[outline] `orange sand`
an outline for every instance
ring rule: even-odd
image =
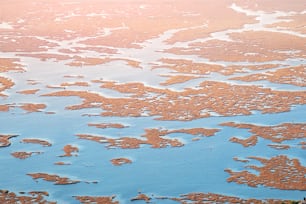
[[[129,164],[132,163],[132,160],[125,158],[113,158],[115,159],[111,159],[111,163],[116,166],[120,166],[125,164]]]
[[[151,145],[152,148],[164,148],[168,146],[175,147],[179,147],[184,145],[176,139],[168,139],[161,137],[164,136],[158,129],[146,129],[146,134],[141,137],[145,137],[145,139],[140,139],[129,137],[122,137],[117,139],[109,138],[101,136],[97,136],[82,134],[77,134],[78,138],[81,139],[85,139],[95,141],[101,143],[108,143],[108,148],[112,148],[117,147],[124,149],[127,149],[140,148],[140,145],[146,144]]]
[[[234,41],[228,41],[212,40],[205,42],[199,42],[191,44],[191,47],[183,48],[172,48],[165,51],[176,54],[198,55],[204,58],[207,58],[213,61],[228,61],[233,62],[237,61],[260,62],[266,62],[276,60],[285,60],[289,58],[304,58],[305,54],[305,42],[304,38],[282,33],[273,32],[273,33],[265,31],[248,31],[246,32],[229,34]],[[300,51],[295,53],[279,52],[275,52],[278,50],[282,51],[295,50]]]
[[[3,40],[0,36],[1,50],[3,52],[17,52],[15,51],[22,52],[44,52],[48,50],[49,49],[42,47],[44,46],[53,47],[57,45],[58,44],[52,43],[48,42],[50,41],[42,40],[38,39],[34,37],[24,36],[18,37],[17,39],[14,35],[16,34],[13,34],[10,38],[9,40]],[[13,43],[11,40],[12,38],[14,41]],[[0,6],[4,6],[3,4]]]
[[[101,123],[97,124],[93,123],[89,123],[88,126],[92,126],[94,127],[103,129],[108,128],[116,128],[120,129],[128,127],[124,125],[123,124],[115,123]]]
[[[244,145],[244,146],[248,146],[249,145],[245,145],[245,142],[251,141],[252,145],[255,145],[257,141],[257,137],[261,137],[265,139],[271,140],[273,142],[280,143],[284,141],[289,140],[299,139],[305,138],[306,133],[305,124],[301,123],[284,123],[279,125],[273,126],[261,126],[250,124],[246,124],[240,123],[242,124],[231,122],[226,122],[228,123],[223,123],[220,125],[225,126],[226,126],[245,129],[249,129],[249,133],[250,132],[254,134],[248,138],[249,139],[243,140],[231,139],[231,141],[240,143]]]
[[[59,161],[60,162],[56,162],[53,164],[58,165],[71,165],[71,163],[70,163]]]
[[[42,110],[40,109],[45,109],[47,105],[43,104],[26,103],[22,103],[21,105],[12,104],[8,104],[0,105],[0,111],[5,112],[9,111],[11,107],[12,108],[18,107],[24,110],[28,113],[37,112],[41,112]],[[18,93],[25,94],[35,94],[33,93],[37,91],[35,90],[25,90]]]
[[[37,112],[41,112],[41,109],[45,109],[46,107],[46,105],[44,104],[38,104],[30,103],[26,103],[24,104],[23,104],[19,107],[22,109],[28,112],[28,113]]]
[[[108,63],[112,61],[110,58],[93,58],[85,57],[87,58],[81,57],[76,56],[72,62],[66,64],[66,65],[78,67],[86,66],[90,66],[103,64]]]
[[[188,129],[180,129],[170,130],[166,131],[167,134],[176,133],[183,133],[190,134],[196,136],[214,136],[219,130],[220,129],[216,129],[200,128],[192,128]]]
[[[281,19],[289,20],[289,22],[281,22],[275,23],[268,27],[279,27],[284,28],[287,30],[289,30],[297,32],[305,35],[306,34],[305,23],[306,13],[300,14],[302,13],[298,14],[297,13],[295,14],[291,14],[290,16],[282,17]]]
[[[52,204],[56,204],[57,202],[48,201],[43,197],[48,196],[49,196],[49,193],[47,192],[33,191],[27,193],[31,196],[19,195],[16,194],[16,193],[8,191],[9,190],[0,190],[0,203],[7,204],[20,203],[24,204],[37,203]],[[25,192],[20,192],[20,194],[25,194]]]
[[[39,139],[25,138],[27,139],[23,139],[21,142],[26,143],[41,144],[39,145],[46,146],[51,146],[53,145],[49,142],[45,140]]]
[[[257,86],[236,85],[232,85],[223,82],[207,81],[203,81],[197,89],[189,88],[179,92],[167,89],[152,88],[141,83],[133,83],[119,84],[112,82],[103,83],[101,87],[111,89],[125,93],[133,93],[132,97],[118,98],[107,98],[96,93],[92,93],[84,91],[63,91],[46,94],[42,96],[77,96],[83,99],[83,103],[78,105],[68,106],[67,109],[73,110],[77,109],[97,107],[97,105],[103,109],[102,116],[129,116],[134,117],[141,116],[145,110],[149,116],[161,116],[156,119],[165,120],[192,120],[210,116],[211,111],[223,116],[244,115],[250,115],[252,111],[258,110],[264,113],[275,113],[289,111],[291,106],[295,104],[305,104],[306,96],[303,91],[290,92],[284,91],[277,91]],[[154,96],[145,96],[149,94]]]
[[[101,197],[85,196],[73,196],[83,204],[95,203],[100,204],[119,204],[119,202],[118,201],[114,201],[114,200],[116,196],[105,196]]]
[[[287,12],[292,11],[300,12],[304,10],[304,7],[300,5],[305,5],[305,2],[302,0],[283,0],[281,3],[276,1],[255,0],[251,1],[237,0],[233,1],[235,2],[242,7],[248,9],[255,10],[259,10],[264,11],[269,13],[272,12],[279,11],[283,11]]]
[[[176,72],[184,74],[190,74],[205,75],[209,74],[213,72],[221,72],[227,69],[226,67],[219,65],[215,65],[203,63],[198,63],[194,62],[191,60],[181,59],[177,59],[163,58],[158,61],[164,64],[162,65],[155,65],[154,64],[153,69],[160,68],[165,68],[170,69]],[[234,71],[229,72],[232,74],[233,72]]]
[[[84,86],[88,87],[89,85],[89,83],[87,82],[72,82],[70,83],[67,82],[63,83],[59,86]]]
[[[1,135],[0,133],[0,148],[3,147],[7,147],[11,145],[10,139],[14,137],[16,137],[19,135]]]
[[[251,199],[245,199],[237,197],[211,193],[190,193],[188,194],[184,194],[177,198],[171,197],[159,197],[156,199],[167,200],[171,200],[176,201],[182,204],[189,204],[219,203],[231,203],[256,204],[291,204],[292,202],[291,200],[287,200],[267,199],[260,200],[249,198]]]
[[[26,80],[28,85],[36,85],[40,83],[39,81],[31,79],[28,79]]]
[[[81,79],[85,77],[82,75],[66,75],[63,77],[68,78],[74,78]]]
[[[255,22],[254,18],[234,11],[228,7],[232,4],[227,0],[221,0],[217,2],[212,0],[208,0],[204,6],[198,6],[198,0],[192,0],[188,2],[180,0],[174,2],[164,0],[150,1],[144,0],[145,7],[141,7],[139,3],[134,0],[129,0],[130,3],[123,3],[115,1],[106,3],[90,0],[73,4],[66,4],[69,0],[64,0],[61,2],[47,1],[41,2],[34,0],[32,4],[28,4],[24,2],[19,2],[16,4],[2,3],[2,18],[14,25],[12,30],[2,30],[4,37],[0,38],[1,47],[3,52],[25,52],[20,55],[26,55],[39,58],[43,60],[54,58],[57,60],[65,60],[70,57],[66,54],[72,54],[79,57],[81,56],[77,54],[92,50],[109,55],[117,52],[116,47],[133,48],[140,48],[142,42],[155,37],[171,29],[187,28],[175,34],[167,43],[197,39],[208,36],[212,32],[241,27],[245,24]],[[76,47],[58,50],[63,54],[52,54],[44,53],[47,49],[57,46],[57,44],[43,39],[35,38],[35,36],[44,37],[48,39],[59,40],[67,40],[74,39],[78,37],[88,37],[88,39],[81,41],[87,47]],[[128,64],[133,67],[140,67],[139,62],[126,60]],[[95,13],[101,13],[102,10],[105,16],[86,16],[86,14]],[[81,66],[84,62],[73,62],[68,65],[77,66]],[[85,59],[84,65],[96,64],[97,60],[93,63]],[[102,29],[103,28],[109,28],[110,33]],[[42,53],[28,54],[30,52],[40,52]],[[18,33],[18,38],[15,37],[15,33]],[[60,16],[68,16],[70,17],[64,18]],[[18,22],[22,18],[24,22]],[[203,27],[204,23],[208,26]],[[12,15],[14,13],[19,15]],[[104,48],[108,46],[111,48]]]
[[[8,96],[3,93],[2,92],[8,89],[9,89],[15,85],[15,83],[10,79],[0,76],[0,97]]]
[[[56,61],[61,61],[70,59],[70,57],[68,55],[56,54],[43,53],[37,54],[27,53],[23,53],[21,54],[17,54],[17,56],[27,57],[31,57],[40,59],[41,61],[45,61],[53,59]]]
[[[74,60],[66,65],[78,67],[87,66],[91,66],[104,64],[115,61],[123,61],[127,62],[127,66],[128,65],[135,68],[142,68],[139,61],[131,60],[132,59],[116,58],[112,58],[106,57],[102,58],[84,57],[75,56],[73,59]]]
[[[302,149],[306,149],[306,141],[302,141],[298,144],[302,146],[301,147]]]
[[[286,150],[290,148],[290,145],[278,144],[269,144],[268,146],[275,149],[282,150]]]
[[[248,163],[250,161],[247,159],[242,159],[235,157],[234,156],[233,160],[245,163]]]
[[[20,64],[20,60],[17,58],[0,58],[0,73],[3,72],[15,71],[22,72],[24,71],[24,66]]]
[[[106,137],[102,136],[98,136],[85,134],[77,134],[76,136],[80,139],[85,139],[90,140],[101,143],[108,143],[107,147],[110,148],[118,147],[123,149],[140,148],[140,145],[145,145],[143,144],[151,145],[152,148],[164,148],[168,146],[175,147],[180,147],[185,145],[176,138],[172,139],[164,138],[166,135],[174,133],[183,133],[190,134],[196,136],[200,135],[201,136],[213,136],[219,130],[217,129],[194,128],[191,129],[180,129],[172,130],[150,129],[145,129],[145,134],[140,137],[145,139],[140,139],[131,137],[111,138]]]
[[[18,93],[28,95],[32,94],[36,94],[40,89],[31,89],[27,90],[23,90],[16,92]]]
[[[65,154],[59,156],[62,157],[68,157],[75,156],[79,155],[77,154],[79,151],[78,147],[77,147],[70,145],[66,145],[66,147],[65,145],[63,149],[65,153]]]
[[[3,112],[8,112],[11,106],[6,104],[4,105],[0,105],[0,111]]]
[[[289,159],[287,156],[281,155],[268,159],[257,157],[248,157],[249,159],[253,159],[261,162],[263,166],[261,167],[250,165],[246,166],[246,168],[250,168],[255,170],[259,172],[259,175],[253,174],[245,170],[239,172],[235,172],[230,169],[224,170],[229,173],[230,177],[226,180],[229,182],[234,182],[240,184],[246,184],[252,187],[256,187],[259,185],[275,188],[287,190],[306,190],[306,185],[305,187],[306,180],[305,176],[306,172],[306,167],[301,165],[298,159]]]
[[[146,203],[150,203],[151,198],[145,194],[139,193],[136,197],[129,199],[133,202],[134,201],[141,201],[142,200],[146,202]]]
[[[41,154],[44,152],[14,152],[10,154],[16,158],[22,159],[26,159],[30,157],[34,154]]]
[[[61,177],[57,175],[52,175],[44,173],[30,173],[26,175],[32,176],[31,177],[35,180],[40,179],[42,179],[46,181],[54,182],[55,185],[62,185],[75,184],[80,182],[81,181],[74,180],[70,180],[70,179],[65,177]]]
[[[164,77],[170,77],[164,82],[160,83],[160,85],[167,86],[167,85],[171,85],[175,84],[182,83],[189,81],[193,79],[200,78],[196,76],[194,76],[180,75],[176,75],[172,76],[162,75]]]
[[[275,71],[269,71],[264,73],[256,74],[252,74],[241,77],[234,77],[230,79],[234,80],[240,80],[249,82],[252,81],[267,80],[274,83],[289,84],[297,86],[305,87],[306,85],[306,67],[304,66],[300,66],[296,67],[291,67],[287,68],[279,69]]]
[[[235,143],[239,143],[243,145],[245,147],[254,146],[256,145],[258,140],[257,136],[254,136],[254,135],[246,139],[240,139],[236,137],[234,137],[230,138],[230,141]]]

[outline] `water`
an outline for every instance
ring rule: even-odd
[[[104,110],[100,108],[92,108],[76,110],[67,110],[67,106],[83,103],[83,99],[75,96],[69,97],[52,97],[43,95],[59,91],[86,91],[99,94],[107,98],[130,98],[131,94],[100,87],[101,83],[95,83],[91,80],[112,81],[124,85],[130,82],[138,82],[150,87],[162,90],[169,89],[178,93],[188,88],[196,89],[204,80],[222,82],[232,85],[256,85],[278,91],[300,92],[301,97],[305,91],[305,87],[262,81],[246,82],[230,79],[235,77],[274,71],[292,66],[305,66],[305,60],[293,56],[285,60],[257,62],[251,63],[247,61],[215,61],[195,55],[179,55],[165,52],[171,48],[192,48],[193,44],[199,42],[204,43],[212,40],[223,41],[232,41],[229,34],[254,31],[278,32],[305,39],[305,35],[289,29],[285,30],[269,26],[274,23],[285,22],[282,18],[297,15],[299,13],[276,11],[271,13],[241,8],[238,4],[224,5],[231,11],[254,17],[258,22],[245,24],[237,29],[228,28],[210,33],[209,37],[199,38],[187,42],[165,43],[178,32],[190,29],[201,28],[205,30],[208,24],[201,22],[181,28],[173,27],[141,42],[135,42],[140,48],[117,47],[99,45],[91,46],[97,48],[109,48],[117,51],[111,54],[93,51],[85,51],[66,55],[71,58],[75,56],[104,58],[109,57],[115,60],[102,64],[79,67],[72,67],[67,65],[72,59],[56,61],[52,60],[43,61],[34,57],[19,56],[20,52],[0,52],[2,58],[18,57],[25,68],[25,72],[11,72],[1,73],[1,76],[11,79],[16,83],[13,87],[2,92],[8,96],[1,98],[0,104],[13,104],[9,112],[0,112],[0,134],[15,134],[19,136],[11,139],[11,146],[0,149],[0,189],[8,189],[15,192],[27,191],[48,191],[50,195],[47,200],[54,200],[60,203],[78,203],[73,196],[83,195],[96,196],[105,196],[116,195],[116,199],[122,203],[132,203],[131,199],[140,191],[155,198],[159,196],[179,197],[180,195],[193,192],[214,193],[245,198],[265,199],[270,198],[298,200],[305,196],[305,190],[282,190],[261,185],[256,188],[227,181],[230,175],[223,170],[230,168],[234,171],[246,170],[258,176],[259,172],[244,166],[249,165],[263,166],[259,161],[252,160],[248,163],[236,161],[232,158],[247,159],[251,156],[267,158],[284,155],[291,159],[296,158],[305,168],[306,164],[306,153],[299,143],[305,141],[305,137],[281,142],[292,147],[288,150],[277,150],[267,146],[273,142],[259,137],[256,146],[245,147],[229,141],[230,137],[249,138],[252,134],[248,130],[220,125],[226,122],[243,123],[266,126],[273,126],[285,123],[305,123],[306,105],[291,104],[288,112],[265,114],[253,110],[251,115],[223,116],[213,112],[211,117],[184,121],[175,120],[169,121],[156,120],[160,115],[142,117],[114,116],[104,117],[100,115]],[[77,138],[76,134],[88,134],[112,138],[130,137],[144,140],[145,129],[161,128],[169,130],[199,128],[217,128],[220,130],[212,137],[199,137],[200,141],[191,141],[197,136],[181,133],[173,133],[163,137],[169,139],[177,139],[185,145],[181,147],[152,148],[146,143],[135,149],[107,148],[107,144]],[[245,69],[246,73],[237,73],[227,76],[214,72],[186,82],[162,87],[161,83],[168,79],[161,75],[174,75],[181,74],[169,69],[161,62],[162,58],[191,60],[191,62],[225,66],[276,65],[274,68],[256,71]],[[124,25],[125,21],[117,25],[100,28],[98,34],[80,36],[70,39],[51,39],[47,36],[31,34],[35,38],[55,43],[55,47],[49,47],[45,54],[63,54],[60,49],[88,48],[82,41],[99,37],[111,36],[118,31],[133,29],[132,25]],[[57,185],[41,179],[33,180],[27,173],[40,173],[57,174],[81,182],[73,185]],[[122,12],[121,7],[115,15],[103,10],[97,11],[91,6],[84,16],[112,20]],[[28,113],[19,107],[24,103],[45,103],[48,107],[40,112]],[[88,126],[89,123],[119,123],[128,127],[120,129],[112,128],[100,129]],[[44,139],[52,143],[52,147],[44,147],[38,144],[27,144],[20,142],[26,138]],[[17,151],[42,152],[24,160],[16,159],[10,154]],[[63,148],[69,144],[78,148],[77,156],[67,157],[58,157],[64,153]],[[3,21],[0,26],[4,33],[0,37],[11,36],[18,37],[6,30],[14,29],[14,23]],[[84,15],[72,9],[69,16],[62,16],[58,10],[58,23]],[[132,160],[132,164],[114,166],[109,160],[123,157]],[[88,82],[90,86],[60,86],[63,82]],[[175,11],[184,13],[183,18],[198,17],[198,11]],[[31,95],[18,94],[19,90],[39,89],[38,93]],[[139,61],[141,68],[130,66],[127,60]],[[136,7],[145,11],[156,4],[142,5]],[[64,29],[65,33],[77,34],[73,27]],[[173,201],[152,199],[157,203],[177,203]],[[60,160],[71,164],[69,165],[53,165]],[[148,92],[145,100],[157,94],[153,92]],[[28,80],[36,80],[38,84],[30,85]],[[19,20],[17,24],[22,24],[29,19]],[[161,65],[161,68],[153,69],[155,65]],[[34,51],[25,53],[42,54]],[[73,9],[78,3],[71,3]],[[83,76],[67,78],[66,76]],[[149,113],[144,111],[143,116]],[[164,111],[168,111],[166,106]]]

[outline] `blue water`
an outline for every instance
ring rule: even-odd
[[[78,195],[101,196],[116,195],[116,199],[123,203],[131,203],[130,199],[136,196],[139,191],[149,195],[177,197],[193,192],[214,193],[245,198],[265,199],[269,198],[298,200],[305,197],[305,191],[293,190],[281,190],[263,186],[255,188],[226,181],[229,176],[224,170],[229,168],[235,171],[244,171],[246,165],[262,165],[259,161],[251,160],[247,164],[233,160],[234,156],[245,160],[250,156],[269,158],[284,154],[291,159],[297,158],[306,167],[306,151],[298,144],[306,138],[281,142],[292,146],[289,150],[277,150],[267,146],[273,142],[259,137],[256,146],[246,147],[229,141],[231,137],[248,138],[252,134],[248,130],[219,125],[225,122],[248,123],[267,126],[285,123],[306,123],[306,105],[293,105],[288,113],[263,114],[259,111],[253,111],[253,115],[227,117],[215,116],[188,121],[157,121],[158,116],[148,117],[101,117],[100,113],[104,110],[94,108],[70,111],[65,107],[82,103],[82,99],[75,97],[53,97],[41,96],[44,94],[63,90],[59,84],[66,82],[87,81],[90,87],[67,87],[68,90],[97,92],[106,97],[126,97],[130,95],[99,87],[100,83],[94,83],[90,80],[100,79],[117,82],[121,84],[128,82],[141,82],[148,86],[165,89],[160,84],[168,79],[160,75],[176,74],[171,70],[164,67],[153,69],[154,65],[164,65],[159,59],[166,58],[190,60],[194,62],[216,64],[227,66],[236,65],[240,66],[274,64],[279,66],[268,71],[274,71],[280,68],[294,66],[305,66],[306,59],[290,58],[280,61],[267,61],[262,63],[215,61],[194,55],[179,55],[162,52],[174,46],[164,42],[178,31],[174,28],[142,43],[143,49],[118,48],[118,53],[109,57],[135,59],[141,62],[142,69],[130,67],[125,60],[117,60],[101,65],[78,67],[70,67],[65,64],[71,61],[55,62],[51,60],[42,61],[34,58],[18,56],[26,68],[26,72],[20,73],[11,72],[0,74],[13,80],[15,84],[12,88],[3,92],[9,96],[1,98],[1,104],[43,103],[47,105],[46,109],[38,113],[27,113],[16,106],[8,112],[0,112],[0,134],[18,134],[19,136],[11,139],[11,146],[0,149],[0,188],[16,192],[41,191],[48,191],[50,195],[47,200],[54,200],[61,204],[80,203],[72,197]],[[184,143],[184,147],[170,147],[159,149],[152,148],[148,145],[143,145],[138,149],[106,148],[107,144],[103,144],[92,141],[79,139],[75,134],[91,134],[113,138],[128,137],[141,138],[147,128],[179,129],[200,127],[221,129],[213,137],[200,137],[200,141],[191,141],[194,136],[181,133],[169,134],[166,138],[176,138]],[[305,87],[273,83],[267,81],[245,82],[229,79],[238,76],[264,72],[268,70],[258,70],[226,76],[219,73],[211,73],[183,83],[166,86],[168,89],[181,91],[187,88],[195,88],[204,80],[224,82],[231,84],[246,85],[256,85],[279,91],[305,91]],[[34,181],[27,173],[42,173],[55,174],[82,182],[72,185],[58,185],[39,179]],[[120,123],[129,127],[121,129],[100,129],[88,126],[88,123]],[[57,49],[76,46],[86,46],[75,39],[70,42],[58,42],[59,48],[49,49],[46,53],[57,53]],[[44,147],[38,144],[25,144],[20,142],[25,138],[34,138],[43,139],[52,143],[52,147]],[[63,153],[63,147],[68,144],[79,147],[78,156],[60,157]],[[29,151],[42,152],[24,160],[16,159],[10,154],[17,151]],[[132,164],[117,166],[111,164],[110,159],[122,157],[132,159]],[[15,92],[28,89],[41,89],[34,95],[23,95]],[[89,57],[105,57],[105,53],[92,52],[83,53]],[[17,52],[7,53],[0,53],[6,57],[16,57]],[[85,77],[80,79],[63,77],[67,75],[80,75]],[[153,200],[157,203],[178,203],[170,200]],[[176,44],[190,48],[192,42],[183,42]],[[36,80],[40,83],[36,85],[28,85],[28,79]],[[63,166],[53,164],[60,161],[71,163]],[[250,172],[257,175],[258,172],[248,168]],[[44,114],[47,110],[56,114]],[[244,26],[250,28],[254,24],[248,24]],[[47,88],[48,84],[58,88]],[[96,116],[84,116],[88,114]]]
[[[256,112],[251,116],[217,117],[205,118],[187,122],[171,121],[158,121],[151,117],[141,117],[137,118],[125,117],[82,117],[83,112],[97,112],[97,109],[70,111],[64,109],[64,105],[80,101],[75,97],[57,100],[57,114],[49,115],[42,113],[36,113],[26,114],[22,112],[8,113],[4,112],[0,113],[0,124],[5,124],[0,127],[0,133],[20,134],[15,138],[11,139],[12,146],[0,149],[1,170],[2,174],[0,180],[1,188],[17,191],[34,190],[46,190],[51,194],[50,199],[54,198],[62,203],[72,203],[77,202],[71,197],[78,195],[115,195],[123,203],[129,203],[129,199],[137,195],[138,191],[157,195],[176,196],[190,192],[211,192],[248,198],[253,197],[260,199],[267,198],[298,199],[305,195],[305,192],[292,190],[279,190],[266,187],[251,188],[245,185],[238,185],[234,183],[227,183],[228,173],[224,172],[227,167],[237,171],[243,170],[245,164],[233,160],[233,157],[245,158],[249,156],[271,157],[281,154],[285,154],[292,158],[298,158],[302,165],[306,164],[306,152],[300,148],[292,148],[288,150],[275,150],[266,145],[272,143],[261,138],[256,146],[245,148],[241,145],[229,142],[229,138],[233,136],[249,137],[251,134],[247,130],[221,126],[218,124],[229,121],[238,121],[242,123],[249,123],[271,125],[275,125],[286,122],[302,123],[306,121],[300,115],[306,112],[306,106],[296,106],[289,112],[273,114],[263,114]],[[145,145],[138,149],[107,149],[104,144],[86,140],[77,139],[76,133],[86,133],[111,137],[127,136],[138,137],[145,133],[143,129],[161,127],[169,129],[190,128],[195,127],[218,128],[223,129],[213,137],[204,137],[199,141],[191,142],[192,136],[185,134],[170,134],[170,138],[180,138],[187,144],[180,148],[173,148],[155,149]],[[35,181],[25,174],[39,172],[59,175],[83,181],[79,184],[62,186],[41,180]],[[88,127],[86,123],[101,123],[104,122],[122,123],[130,126],[123,129],[98,129],[94,127]],[[80,149],[77,157],[61,158],[57,156],[63,153],[62,148],[67,144],[72,144]],[[33,156],[25,160],[19,160],[9,155],[14,151],[42,151],[43,154]],[[52,147],[43,147],[37,144],[24,144],[19,142],[24,138],[35,138],[46,139],[52,143]],[[111,164],[110,159],[120,157],[126,157],[132,159],[133,163],[117,167]],[[59,166],[52,164],[58,161],[67,161],[72,165]],[[86,181],[98,181],[98,184],[87,184]],[[252,161],[251,164],[261,165],[258,161]],[[300,140],[289,141],[297,144]]]

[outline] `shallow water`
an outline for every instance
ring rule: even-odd
[[[293,26],[281,30],[275,23],[298,22],[293,17],[301,11],[280,11],[276,8],[274,12],[250,9],[234,4],[220,3],[218,9],[228,12],[217,21],[211,16],[205,16],[209,9],[199,10],[191,4],[186,6],[184,0],[176,5],[162,1],[155,3],[138,1],[130,4],[131,9],[124,4],[119,5],[116,12],[112,10],[112,2],[93,6],[92,2],[85,6],[80,2],[64,1],[71,6],[71,12],[65,12],[54,2],[43,6],[51,6],[54,10],[49,13],[51,19],[41,13],[33,14],[44,18],[54,30],[46,32],[44,25],[38,24],[32,16],[23,11],[23,17],[16,14],[15,20],[6,21],[10,14],[4,13],[4,20],[0,25],[0,39],[8,37],[18,40],[19,36],[27,36],[57,44],[53,46],[46,44],[32,48],[33,42],[23,45],[25,51],[15,50],[7,51],[5,39],[0,42],[0,76],[14,81],[14,85],[4,90],[0,89],[0,94],[6,95],[1,98],[0,105],[9,105],[9,111],[0,111],[0,136],[8,134],[17,134],[18,136],[10,139],[11,145],[7,147],[0,147],[0,176],[1,189],[7,189],[12,192],[47,191],[50,195],[45,199],[62,203],[79,203],[73,196],[115,196],[120,203],[134,203],[130,200],[140,192],[152,197],[152,203],[178,203],[170,200],[159,200],[158,196],[176,197],[193,192],[213,193],[243,198],[297,200],[305,196],[305,188],[299,189],[295,185],[292,189],[284,190],[268,185],[259,185],[255,188],[247,185],[226,181],[230,176],[224,169],[230,169],[236,172],[246,171],[259,177],[260,172],[246,167],[248,165],[264,166],[259,161],[250,159],[248,163],[236,161],[232,158],[247,159],[252,156],[269,159],[281,155],[298,160],[304,169],[306,168],[305,132],[301,131],[302,137],[280,142],[291,147],[286,150],[277,150],[268,146],[272,141],[259,136],[256,145],[247,147],[229,140],[233,137],[248,139],[253,133],[246,129],[220,125],[227,122],[260,126],[275,126],[287,123],[305,125],[306,101],[298,103],[296,98],[305,98],[305,74],[301,73],[301,86],[265,80],[257,80],[247,82],[230,78],[277,71],[290,67],[305,67],[306,61],[301,57],[306,51],[294,52],[280,39],[281,49],[275,45],[275,50],[280,50],[288,54],[287,58],[275,60],[272,55],[254,62],[246,60],[213,60],[200,55],[203,48],[200,43],[217,42],[248,43],[231,40],[231,34],[258,31],[287,34],[289,38],[294,37],[298,39],[292,46],[305,41],[305,35],[295,30]],[[253,85],[287,93],[292,99],[276,106],[290,106],[290,111],[264,114],[259,108],[250,109],[251,115],[235,114],[224,116],[218,109],[231,106],[225,104],[233,102],[226,99],[215,105],[202,110],[211,113],[210,117],[196,117],[186,121],[178,119],[182,110],[177,110],[176,120],[157,120],[171,109],[166,97],[174,104],[178,104],[175,100],[186,100],[186,111],[193,110],[192,94],[186,95],[188,89],[195,91],[201,90],[199,86],[205,81],[219,82],[226,85],[248,88]],[[192,129],[193,128],[216,128],[220,130],[213,136],[203,136],[177,132],[159,136],[165,139],[176,139],[184,145],[180,147],[152,148],[152,144],[146,143],[135,149],[124,149],[119,146],[107,147],[108,143],[102,143],[78,138],[76,134],[86,134],[114,139],[119,139],[125,137],[145,140],[146,129],[170,130]],[[245,66],[244,73],[236,72],[229,75],[222,74],[222,70],[212,70],[207,74],[197,74],[192,72],[193,63],[202,63],[203,68],[210,65],[220,65],[227,69],[231,66]],[[81,182],[69,185],[55,185],[51,182],[40,179],[33,180],[28,173],[49,173]],[[142,112],[138,117],[132,117],[123,111],[133,109],[134,102],[149,102],[164,109],[160,112],[141,106]],[[1,59],[17,58],[25,70],[21,72],[2,68],[7,66]],[[100,98],[92,99],[85,96],[43,96],[55,92],[67,93],[69,91],[98,94]],[[162,85],[171,76],[183,75],[200,77],[195,79],[167,85]],[[24,54],[58,54],[69,57],[64,60],[45,59],[38,57],[21,56]],[[21,141],[27,138],[43,139],[53,144],[50,148],[38,144],[26,144]],[[25,159],[14,158],[11,153],[20,151],[31,152],[42,152]],[[78,148],[77,156],[63,157],[65,145],[71,145]],[[46,104],[46,109],[27,111],[21,106],[28,103],[33,104]],[[125,128],[96,128],[87,124],[124,124]],[[116,166],[110,162],[115,158],[129,158],[133,163]],[[133,88],[129,83],[136,83],[145,85],[137,91],[144,91],[143,95],[134,97]],[[68,110],[67,107],[87,102],[93,107]],[[253,65],[277,65],[273,68],[261,69],[248,69]],[[120,112],[107,117],[100,114],[108,111],[109,106]],[[90,57],[100,59],[111,58],[106,63],[98,63],[87,61]],[[89,86],[62,85],[66,82],[87,82]],[[117,52],[111,53],[95,51],[94,48],[111,48]],[[188,31],[197,30],[203,33],[203,37],[192,37]],[[180,32],[188,32],[173,44],[166,41],[181,35]],[[206,103],[205,92],[198,95],[200,104]],[[21,94],[20,91],[39,89],[35,94]],[[161,60],[165,59],[177,60],[173,67]],[[228,92],[224,91],[219,95],[211,95],[216,101],[219,96],[227,96]],[[84,66],[68,66],[79,59]],[[132,104],[119,104],[120,100],[130,99]],[[111,82],[115,82],[114,87],[99,87]],[[244,21],[242,23],[228,22],[228,18]],[[96,40],[96,45],[86,44],[86,40]],[[0,3],[0,7],[9,9],[10,4]],[[241,45],[241,52],[248,53],[248,48]],[[60,161],[66,162],[71,165],[54,165]],[[75,53],[65,53],[60,49],[69,49]],[[138,36],[134,41],[129,42],[129,36]],[[259,106],[266,102],[260,101],[253,104]],[[34,33],[22,33],[30,30],[31,25]],[[281,19],[284,17],[292,17],[291,21]],[[157,24],[152,31],[148,25]],[[257,97],[260,93],[246,93]],[[260,43],[263,37],[259,36],[256,40]],[[89,48],[78,52],[76,48]],[[170,18],[169,25],[162,24]],[[169,13],[162,13],[164,6]],[[292,77],[284,74],[283,79]],[[106,26],[101,28],[100,20]],[[115,44],[122,39],[122,45]],[[181,64],[179,60],[190,61]],[[100,42],[101,37],[108,40]],[[170,51],[177,47],[177,52]],[[139,68],[132,63],[139,63]],[[242,15],[240,20],[236,15]],[[11,43],[11,48],[17,44]],[[40,51],[43,46],[46,50]],[[12,63],[8,67],[13,68]]]

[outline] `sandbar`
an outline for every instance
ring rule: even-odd
[[[21,203],[28,203],[26,204],[35,203],[54,204],[55,204],[58,202],[45,200],[45,196],[49,196],[49,194],[48,192],[40,191],[32,191],[27,193],[28,195],[24,195],[26,192],[22,192],[18,193],[23,195],[19,195],[17,193],[7,190],[0,190],[0,203],[6,204]]]
[[[139,83],[130,83],[120,84],[113,82],[102,83],[101,88],[109,88],[124,93],[129,93],[134,94],[129,97],[119,98],[108,98],[97,93],[93,93],[86,91],[62,91],[45,94],[42,96],[77,96],[83,99],[83,103],[65,107],[70,110],[74,110],[88,108],[95,108],[99,107],[104,111],[100,114],[103,116],[123,116],[138,117],[143,116],[145,111],[147,116],[158,116],[155,120],[175,120],[188,121],[201,118],[210,117],[212,112],[224,116],[248,115],[257,110],[263,113],[276,113],[290,111],[292,105],[305,104],[306,98],[305,92],[301,91],[278,91],[253,85],[233,85],[223,82],[209,81],[205,81],[200,84],[198,88],[187,88],[180,92],[168,89],[163,89],[155,88]]]
[[[43,146],[50,146],[48,147],[52,146],[52,143],[51,143],[46,140],[33,138],[25,138],[24,140],[23,138],[21,142],[24,143],[26,143],[39,144]]]
[[[41,154],[44,152],[27,152],[21,151],[23,152],[14,152],[10,154],[16,158],[21,159],[26,159],[30,157],[34,154]]]
[[[119,204],[119,202],[114,200],[116,196],[96,196],[98,197],[90,196],[72,196],[74,197],[78,200],[83,204],[93,203],[110,204]]]
[[[46,181],[54,182],[54,185],[66,185],[79,183],[81,181],[75,180],[70,180],[69,178],[65,177],[61,177],[57,175],[55,175],[44,173],[28,173],[27,175],[31,176],[34,180],[41,179],[45,180]]]
[[[58,156],[61,157],[65,157],[78,156],[79,148],[75,146],[69,145],[65,145],[63,149],[65,153],[65,154]]]
[[[226,122],[228,123],[223,123],[219,125],[233,127],[243,129],[249,129],[249,132],[253,134],[248,139],[244,140],[233,138],[231,140],[232,142],[236,142],[240,143],[245,146],[255,145],[257,142],[257,137],[260,137],[269,140],[276,143],[280,143],[287,140],[301,139],[305,138],[306,133],[305,124],[303,123],[283,123],[278,125],[272,126],[264,126],[244,123]]]
[[[131,160],[127,158],[113,158],[115,159],[111,159],[111,163],[116,166],[120,166],[125,164],[129,164],[132,163],[132,160]]]
[[[10,139],[14,137],[20,136],[18,135],[0,135],[0,147],[7,147],[11,145]]]
[[[244,168],[250,168],[254,170],[258,171],[259,175],[254,174],[246,170],[236,172],[230,169],[225,169],[226,172],[230,174],[230,177],[226,180],[229,182],[234,182],[238,184],[246,184],[251,187],[256,187],[260,185],[279,189],[288,190],[306,190],[306,185],[305,187],[306,180],[305,176],[306,172],[306,167],[301,164],[299,160],[295,158],[291,159],[284,155],[281,155],[270,158],[252,157],[248,157],[249,159],[256,160],[262,163],[262,166],[248,165]]]

